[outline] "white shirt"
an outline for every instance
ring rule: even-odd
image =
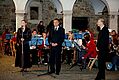
[[[22,27],[22,31],[24,32],[25,31],[25,27]]]
[[[100,25],[100,30],[102,30],[102,29],[104,26],[105,25],[101,26]]]
[[[53,29],[58,30],[59,26],[58,26]]]

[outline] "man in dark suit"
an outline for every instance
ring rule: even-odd
[[[63,27],[59,25],[59,19],[54,19],[53,22],[54,26],[52,28],[49,32],[48,40],[51,45],[51,52],[49,61],[50,67],[50,72],[49,73],[51,74],[56,72],[56,75],[60,75],[59,74],[61,67],[61,58],[62,44],[64,40],[65,34],[64,28]]]
[[[105,22],[104,19],[100,18],[97,23],[98,27],[100,28],[98,36],[97,45],[97,49],[99,50],[98,59],[98,67],[99,71],[95,80],[105,80],[105,67],[106,59],[109,49],[108,50],[109,44],[109,34],[108,27],[105,26]]]

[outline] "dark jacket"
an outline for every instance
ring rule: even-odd
[[[109,46],[109,34],[108,27],[104,26],[102,30],[99,31],[97,43],[97,47],[99,51],[106,51],[106,53],[109,49],[108,50]]]
[[[49,43],[58,43],[58,46],[62,46],[62,44],[64,40],[65,36],[65,32],[63,27],[60,26],[56,32],[54,29],[54,28],[53,26],[49,33],[48,39]]]

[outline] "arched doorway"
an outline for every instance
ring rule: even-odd
[[[15,27],[16,29],[15,25],[16,21],[15,10],[15,6],[13,0],[1,0],[0,3],[0,32],[2,32],[6,29],[4,28],[8,28],[11,32],[15,31]]]
[[[73,14],[72,23],[72,27],[73,29],[84,30],[88,28],[94,29],[96,32],[96,26],[95,28],[97,20],[100,16],[101,17],[106,19],[106,22],[108,22],[108,10],[107,5],[103,2],[101,1],[103,0],[95,0],[97,1],[93,0],[87,0],[89,1],[85,0],[76,0],[76,1],[73,8]]]
[[[92,6],[89,1],[85,0],[76,0],[76,1],[73,8],[73,14],[72,23],[72,27],[73,29],[84,30],[88,28],[90,23],[90,21],[89,21],[91,17],[95,15],[95,12],[93,7]]]

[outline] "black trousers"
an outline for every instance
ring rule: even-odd
[[[61,69],[61,52],[62,48],[58,46],[54,47],[52,47],[51,50],[50,58],[49,62],[50,66],[50,71],[56,73],[54,72],[59,73]]]
[[[107,55],[106,57],[107,52],[105,51],[101,51],[103,50],[99,51],[98,60],[98,67],[99,71],[95,80],[103,80],[101,79],[105,80],[105,71],[106,63],[106,59]]]
[[[38,63],[38,58],[37,54],[38,56],[38,51],[36,49],[32,49],[33,50],[30,50],[31,55],[32,53],[32,63],[33,65],[37,65]]]

